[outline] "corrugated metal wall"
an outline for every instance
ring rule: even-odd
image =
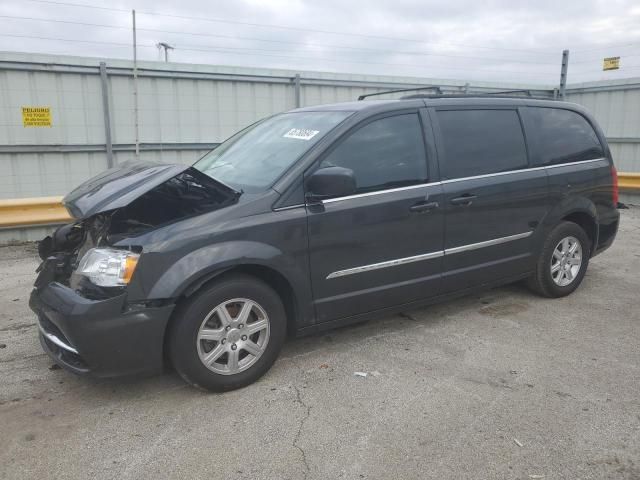
[[[0,53],[0,199],[63,195],[83,181],[108,167],[104,96],[107,100],[114,165],[134,158],[135,126],[132,62],[120,60],[106,60],[106,77],[101,78],[98,59],[14,53]],[[390,76],[355,75],[152,62],[140,62],[139,67],[138,96],[140,160],[191,163],[215,145],[240,129],[263,117],[295,107],[356,100],[359,95],[391,89],[431,85],[446,85],[450,90],[459,91],[469,88],[476,92],[518,89],[542,89],[531,85],[474,82],[471,86],[461,81]],[[640,173],[640,79],[570,85],[567,91],[567,100],[582,104],[594,113],[607,135],[619,171]],[[52,110],[52,127],[24,127],[20,108],[47,106]],[[0,241],[11,240],[13,233],[0,232]],[[16,229],[18,239],[31,238]],[[551,85],[542,93],[550,94]],[[628,194],[622,201],[630,201]]]
[[[296,107],[356,100],[359,95],[389,89],[434,84],[463,89],[466,83],[431,79],[386,76],[354,75],[149,62],[140,62],[139,67],[138,94],[140,158],[159,161],[191,163],[217,143],[260,118]],[[86,179],[107,168],[103,92],[98,59],[12,53],[0,53],[0,198],[14,198],[62,195]],[[120,60],[106,60],[106,84],[115,164],[134,158],[133,145],[135,141],[132,62]],[[52,127],[23,127],[20,108],[24,106],[51,106]],[[533,87],[527,85],[476,83],[472,86],[477,89],[496,90]],[[300,74],[300,87],[296,89],[295,75]]]
[[[621,172],[640,172],[640,78],[629,79],[600,82],[592,82],[572,85],[567,91],[567,100],[584,106],[592,112],[607,136],[608,141],[617,170]],[[620,198],[621,202],[640,204],[640,197],[636,194],[621,191]]]
[[[597,82],[575,85],[567,93],[567,100],[583,105],[593,113],[607,136],[617,169],[626,172],[640,172],[640,79],[614,81],[605,83]]]

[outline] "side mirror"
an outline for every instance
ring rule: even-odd
[[[315,203],[324,199],[345,196],[355,193],[356,189],[356,183],[353,171],[347,168],[332,166],[316,170],[306,181],[306,198],[311,203]]]

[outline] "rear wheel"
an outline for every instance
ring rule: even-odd
[[[536,264],[535,273],[528,281],[528,285],[536,292],[547,297],[561,297],[570,294],[579,286],[583,279],[589,262],[591,245],[588,236],[580,226],[572,222],[562,222],[551,231],[546,240]]]
[[[198,293],[178,310],[170,332],[169,345],[170,356],[174,367],[185,380],[195,386],[213,391],[226,391],[246,386],[261,377],[271,366],[277,357],[286,336],[286,318],[284,306],[276,292],[263,282],[247,275],[230,275],[222,278]]]

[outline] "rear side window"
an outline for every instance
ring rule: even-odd
[[[574,162],[604,157],[604,153],[598,137],[589,122],[581,115],[573,111],[554,108],[529,107],[524,110],[525,125],[533,148],[537,154],[537,163],[545,165]]]
[[[321,163],[320,167],[337,166],[351,169],[354,173],[358,193],[408,185],[424,182],[427,178],[426,158],[420,121],[417,114],[403,114],[372,121],[351,134],[334,149]]]
[[[513,110],[457,110],[455,111],[438,111],[437,116],[444,148],[443,161],[440,166],[443,178],[450,179],[474,176],[520,169],[528,166],[527,153],[523,134],[517,111]]]

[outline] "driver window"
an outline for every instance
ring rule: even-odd
[[[321,162],[320,167],[338,166],[351,169],[354,173],[358,193],[405,186],[425,182],[427,178],[427,165],[421,125],[417,113],[388,117],[373,121],[360,128],[345,139]]]

